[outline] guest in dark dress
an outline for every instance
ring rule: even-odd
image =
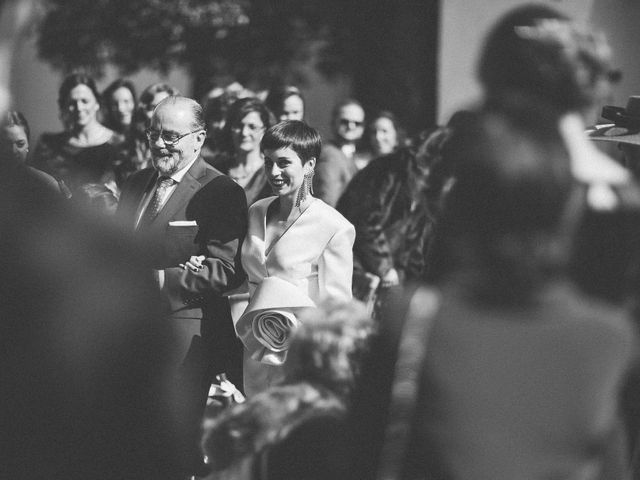
[[[106,185],[115,192],[119,191],[115,173],[118,162],[118,145],[122,143],[123,137],[100,123],[97,116],[100,109],[100,97],[93,79],[85,74],[74,73],[65,78],[59,90],[58,104],[65,131],[58,133],[46,133],[41,136],[34,153],[33,166],[50,174],[67,185],[72,193],[86,183],[100,183]]]

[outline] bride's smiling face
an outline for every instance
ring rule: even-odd
[[[288,147],[275,149],[268,149],[264,151],[265,170],[268,181],[274,193],[280,196],[295,195],[303,183],[305,174],[309,172],[313,167],[315,163],[314,158],[303,164],[302,160],[294,150]]]

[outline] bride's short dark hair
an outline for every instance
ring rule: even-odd
[[[302,121],[294,120],[287,120],[279,123],[269,128],[265,133],[261,142],[261,151],[283,148],[290,148],[298,154],[303,164],[313,158],[317,159],[320,155],[322,144],[319,132]]]

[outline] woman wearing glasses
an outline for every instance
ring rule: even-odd
[[[65,78],[59,90],[58,104],[60,111],[60,117],[66,129],[60,133],[46,133],[41,136],[34,153],[33,166],[53,175],[58,181],[63,181],[69,188],[72,194],[88,183],[104,184],[114,192],[118,191],[115,173],[119,159],[117,146],[123,141],[122,137],[100,123],[97,117],[100,107],[100,97],[93,79],[85,74],[75,73]]]
[[[260,143],[266,129],[275,124],[275,118],[266,106],[258,98],[243,98],[234,102],[229,109],[222,137],[221,153],[209,162],[217,169],[226,174],[244,188],[249,206],[259,199],[272,195],[264,170],[264,161],[260,148]]]

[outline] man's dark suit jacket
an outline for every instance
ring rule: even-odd
[[[140,226],[134,234],[146,244],[150,255],[150,268],[164,271],[163,291],[167,302],[167,318],[172,324],[175,337],[170,361],[174,366],[182,393],[177,408],[181,411],[187,438],[184,442],[186,468],[192,468],[200,461],[198,451],[200,424],[204,410],[208,388],[218,373],[226,372],[228,378],[237,385],[242,386],[242,345],[235,335],[228,300],[222,295],[228,290],[239,286],[245,278],[240,261],[240,251],[247,227],[247,205],[244,190],[236,183],[198,157],[178,184],[155,219],[145,226]],[[145,197],[154,187],[159,175],[153,167],[132,174],[124,184],[117,212],[118,219],[128,231],[133,231]],[[205,255],[204,269],[197,273],[181,269],[179,265],[195,255]],[[189,474],[197,473],[190,469]]]
[[[247,204],[243,189],[232,180],[207,164],[200,156],[178,184],[158,215],[148,226],[139,228],[135,234],[148,244],[153,269],[164,270],[165,280],[163,288],[168,304],[169,318],[177,323],[182,336],[175,345],[180,355],[186,354],[194,335],[200,335],[208,357],[208,365],[213,375],[224,371],[235,382],[240,382],[241,360],[227,300],[222,294],[240,284],[245,279],[240,263],[240,248],[247,229]],[[152,167],[132,174],[123,187],[118,212],[119,219],[130,231],[134,228],[145,194],[151,191],[159,175]],[[205,255],[204,267],[198,274],[184,270],[178,265],[185,262],[193,255]]]

